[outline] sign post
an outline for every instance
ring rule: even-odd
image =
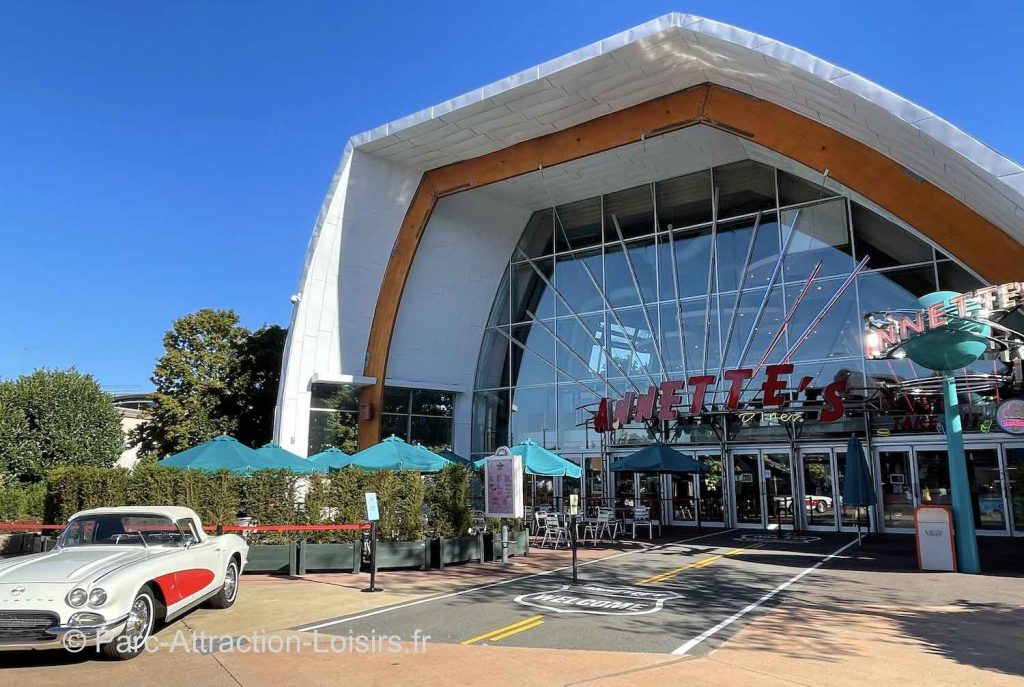
[[[572,576],[573,584],[578,584],[577,537],[578,494],[570,494],[569,499],[569,512],[570,518],[569,531],[569,535],[572,547]]]
[[[485,496],[485,515],[490,518],[524,518],[524,483],[522,457],[511,454],[507,447],[501,447],[496,450],[495,454],[486,458],[484,466]]]
[[[369,588],[360,590],[364,592],[379,592],[383,590],[375,585],[375,580],[377,569],[376,547],[377,539],[377,529],[379,518],[379,510],[376,492],[366,492],[365,496],[367,519],[370,523],[370,584]]]

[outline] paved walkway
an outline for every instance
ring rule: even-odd
[[[1019,685],[1024,677],[1024,577],[937,574],[908,572],[907,557],[894,557],[891,541],[876,549],[870,541],[862,548],[852,547],[827,565],[802,578],[759,610],[722,644],[705,655],[544,648],[504,645],[544,628],[539,627],[490,643],[428,643],[425,652],[407,636],[396,654],[388,651],[331,653],[328,645],[311,646],[312,633],[288,630],[328,618],[349,616],[508,579],[512,576],[546,571],[568,563],[564,552],[531,556],[504,570],[490,564],[460,567],[426,573],[383,573],[378,579],[385,592],[369,595],[357,591],[366,581],[350,575],[315,576],[305,580],[245,577],[237,606],[227,611],[200,610],[163,630],[159,636],[166,644],[193,631],[216,637],[250,636],[250,647],[271,641],[293,642],[293,654],[228,651],[205,653],[165,648],[127,663],[114,663],[56,652],[25,652],[0,656],[0,683],[7,685],[232,685],[335,684],[351,682],[361,685],[431,684],[438,685],[507,684],[526,685],[751,685]],[[687,569],[656,583],[687,591],[687,576],[694,587],[716,573],[753,574],[765,563],[731,556],[703,568]],[[584,560],[624,553],[620,550],[586,550]],[[797,568],[780,559],[776,565],[792,577]],[[611,560],[585,565],[584,570],[618,565]],[[622,559],[655,558],[659,553],[630,554]],[[682,566],[660,566],[659,578]],[[718,554],[694,553],[699,560]],[[382,622],[376,633],[388,633]]]

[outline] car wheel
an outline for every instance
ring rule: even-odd
[[[102,646],[103,654],[109,658],[117,660],[127,660],[135,657],[145,649],[146,643],[152,632],[155,622],[156,608],[153,595],[148,588],[143,588],[134,599],[123,630],[114,640]]]
[[[237,598],[239,578],[238,564],[234,558],[229,563],[226,570],[223,585],[217,594],[210,600],[208,605],[213,608],[220,609],[225,609],[231,607]]]
[[[818,501],[816,505],[816,509],[819,514],[820,514],[824,513],[827,509],[825,502],[821,501]]]

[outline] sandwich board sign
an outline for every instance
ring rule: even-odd
[[[484,466],[485,498],[485,513],[487,517],[498,518],[524,518],[524,483],[522,457],[511,454],[507,447],[499,447],[493,456],[486,457]]]

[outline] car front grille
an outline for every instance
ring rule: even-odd
[[[53,635],[46,634],[46,630],[57,625],[59,621],[57,614],[46,612],[19,612],[0,611],[0,643],[12,643],[49,641],[54,639]]]

